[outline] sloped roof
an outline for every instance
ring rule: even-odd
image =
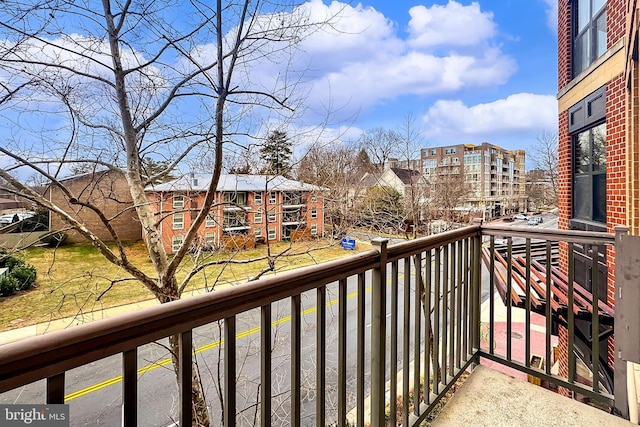
[[[416,182],[420,179],[421,175],[419,171],[409,169],[397,168],[390,168],[393,173],[406,185],[408,185]]]
[[[232,174],[221,175],[217,187],[217,191],[263,191],[266,189],[269,191],[322,191],[326,190],[325,188],[286,178],[282,176],[262,175]],[[160,184],[155,185],[151,185],[145,188],[146,192],[201,191],[207,191],[212,178],[212,174],[187,174],[175,180]]]

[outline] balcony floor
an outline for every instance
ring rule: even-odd
[[[473,372],[456,392],[431,425],[440,427],[459,426],[500,426],[543,427],[572,426],[581,427],[590,425],[614,427],[633,426],[630,422],[602,411],[527,382],[517,379],[483,366],[477,366]]]

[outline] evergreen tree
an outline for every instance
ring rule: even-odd
[[[285,131],[275,130],[270,133],[260,151],[260,156],[265,165],[264,166],[262,172],[266,174],[281,175],[289,178],[291,168],[290,163],[292,152],[291,144]]]

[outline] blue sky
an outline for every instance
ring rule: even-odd
[[[453,0],[417,1],[365,0],[358,2],[308,0],[298,8],[309,16],[310,22],[321,22],[332,16],[333,26],[305,33],[298,50],[288,57],[282,46],[255,52],[235,75],[238,87],[261,88],[291,95],[301,101],[291,118],[270,110],[245,116],[247,133],[264,137],[271,128],[284,126],[302,146],[318,141],[334,144],[336,139],[354,141],[365,131],[379,127],[395,129],[411,114],[425,147],[465,143],[479,144],[486,141],[510,149],[528,149],[543,132],[557,132],[557,0]],[[48,157],[61,144],[64,152],[69,135],[69,124],[64,106],[51,104],[47,94],[37,94],[36,99],[3,108],[0,112],[0,128],[5,140],[27,147],[30,155]],[[91,26],[71,20],[62,26],[64,34],[51,35],[56,48],[44,47],[38,39],[27,44],[29,57],[40,55],[46,61],[63,61],[101,75],[107,70],[71,51],[79,46],[91,45],[94,58],[109,63],[109,48],[101,33],[87,34]],[[67,81],[75,94],[70,101],[92,121],[116,110],[112,97],[105,97],[102,91],[75,76]],[[132,74],[130,84],[154,88],[183,77],[170,71],[189,67],[169,55],[164,60],[168,67],[152,67],[141,75]],[[195,127],[211,119],[210,105],[184,102],[167,109],[165,121]],[[80,157],[90,148],[100,151],[100,141],[110,140],[89,130],[75,136],[74,149]],[[143,39],[133,38],[140,43],[124,53],[125,62],[132,66],[155,56]],[[191,52],[197,60],[210,60],[216,41],[205,37],[197,40]],[[148,104],[164,93],[143,93],[134,111],[142,116],[151,112]],[[8,71],[0,79],[15,84],[21,80]],[[188,23],[187,14],[177,14],[176,25]],[[266,26],[279,23],[265,15]],[[234,21],[230,21],[228,37],[232,37]],[[263,53],[277,53],[265,60]],[[58,79],[62,85],[68,80]]]
[[[401,1],[367,0],[347,6],[340,24],[349,29],[340,35],[342,39],[353,39],[352,43],[323,43],[328,51],[314,50],[316,41],[306,42],[312,63],[333,57],[331,70],[319,74],[314,82],[311,102],[322,97],[322,93],[332,93],[332,105],[340,110],[336,117],[337,122],[355,117],[349,135],[376,127],[395,128],[408,113],[413,115],[427,145],[433,146],[460,143],[479,143],[486,141],[512,149],[527,149],[543,131],[557,132],[557,0]]]

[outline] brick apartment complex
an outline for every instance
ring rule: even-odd
[[[558,2],[559,14],[558,40],[559,182],[559,228],[567,229],[614,232],[616,225],[628,225],[634,234],[638,233],[638,184],[639,180],[638,165],[638,40],[636,0],[564,0]],[[614,251],[611,247],[605,252],[599,249],[599,298],[610,306],[614,306]],[[591,291],[590,270],[592,247],[576,245],[574,257],[576,282]],[[561,325],[559,329],[561,351],[560,370],[567,372],[567,330]],[[568,262],[568,252],[566,247],[561,247],[560,262],[566,269]],[[609,338],[608,364],[613,366],[613,340]]]
[[[279,176],[253,175],[222,175],[218,185],[214,203],[210,213],[198,232],[201,243],[213,247],[223,247],[232,249],[253,247],[257,242],[291,240],[324,235],[322,188]],[[146,192],[152,208],[161,220],[161,230],[165,250],[172,254],[182,243],[186,232],[202,206],[211,178],[211,174],[191,174],[170,182],[148,187]]]
[[[73,176],[60,181],[78,202],[91,204],[99,209],[109,221],[120,240],[140,240],[142,236],[142,228],[133,204],[128,184],[124,175],[116,171],[102,171]],[[46,191],[49,199],[66,212],[72,215],[84,224],[102,240],[106,242],[113,241],[113,237],[95,212],[79,204],[71,203],[69,197],[59,188],[55,186],[49,186]],[[68,226],[58,215],[50,213],[50,231],[63,230],[67,233],[69,242],[84,242],[88,241],[81,234],[74,230],[67,230]]]
[[[409,162],[390,161],[391,167],[407,167],[420,171],[431,185],[438,185],[439,179],[443,176],[458,176],[462,173],[464,181],[469,187],[469,193],[465,202],[466,207],[486,209],[491,215],[497,215],[526,210],[526,187],[525,150],[519,150],[511,151],[485,142],[479,145],[465,144],[425,148],[420,151],[420,158]]]

